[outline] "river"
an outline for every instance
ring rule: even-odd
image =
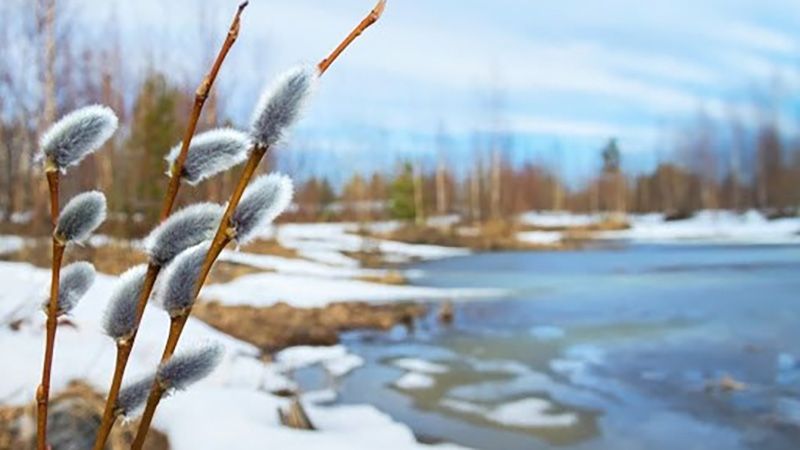
[[[419,438],[432,442],[447,441],[478,449],[503,450],[558,448],[573,449],[795,449],[800,441],[800,246],[622,245],[610,248],[555,252],[505,252],[480,254],[415,265],[413,283],[424,286],[502,288],[509,293],[502,297],[456,303],[454,324],[442,327],[433,315],[410,332],[399,328],[389,333],[353,333],[345,337],[349,349],[366,360],[366,364],[338,382],[339,403],[370,403],[412,428]],[[305,385],[315,384],[313,374],[304,375]]]

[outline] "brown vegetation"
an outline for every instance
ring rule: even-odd
[[[53,396],[50,407],[51,420],[70,429],[60,431],[71,431],[79,435],[82,431],[89,448],[94,440],[96,428],[100,421],[104,403],[104,397],[82,382],[73,382],[63,391]],[[31,404],[26,406],[13,406],[0,407],[0,449],[35,449],[35,437],[34,424],[35,406]],[[121,450],[130,448],[134,433],[138,425],[138,421],[132,421],[120,425],[113,430],[107,445],[106,450]],[[144,448],[148,450],[169,450],[169,445],[166,436],[156,430],[149,434]],[[51,444],[57,445],[59,433],[52,429],[50,434]]]
[[[339,334],[345,331],[361,329],[388,330],[400,323],[411,327],[415,320],[424,315],[427,307],[414,303],[373,304],[362,302],[340,302],[317,308],[296,308],[282,302],[268,307],[238,306],[225,306],[215,302],[205,302],[195,306],[194,313],[196,317],[223,332],[255,345],[266,353],[273,353],[289,346],[302,345],[332,345],[339,342]]]

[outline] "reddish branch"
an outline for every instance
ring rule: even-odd
[[[237,39],[240,28],[240,17],[249,2],[245,1],[238,6],[226,37],[209,71],[205,76],[195,92],[195,98],[192,111],[183,138],[180,151],[171,168],[171,176],[160,215],[161,222],[169,217],[174,206],[180,185],[182,169],[204,105],[219,71],[229,51]],[[94,446],[95,450],[103,449],[117,417],[116,402],[121,386],[125,370],[136,337],[136,330],[132,335],[127,339],[120,340],[117,344],[117,360],[102,419]],[[137,330],[161,267],[150,261],[143,283],[142,290],[137,306]]]
[[[269,149],[263,146],[254,145],[247,163],[230,198],[225,212],[199,273],[193,296],[197,297],[210,272],[213,265],[220,253],[233,237],[233,231],[230,220],[248,184],[260,162]],[[386,0],[380,0],[370,12],[332,52],[329,56],[323,59],[317,66],[321,76],[346,48],[367,28],[379,19],[385,7]],[[136,436],[132,445],[132,450],[140,450],[143,445],[156,409],[165,389],[156,380],[151,390]],[[184,313],[171,319],[170,332],[162,356],[162,363],[171,357],[174,352],[191,311],[191,306]]]

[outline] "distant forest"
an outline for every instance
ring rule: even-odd
[[[430,216],[457,214],[471,222],[505,219],[528,210],[625,213],[662,212],[672,217],[683,217],[701,209],[761,210],[769,216],[797,215],[800,200],[800,118],[787,125],[774,98],[784,93],[753,97],[750,110],[758,112],[745,118],[733,113],[723,119],[698,114],[694,122],[674,133],[675,139],[650,173],[628,173],[622,168],[626,150],[611,136],[597,151],[597,171],[579,182],[567,183],[558,167],[535,160],[508,157],[513,135],[490,139],[458,161],[458,171],[452,156],[440,151],[433,164],[410,159],[397,161],[396,170],[346,174],[337,178],[293,173],[291,163],[274,159],[264,166],[284,168],[296,179],[296,204],[286,221],[405,219],[421,221]],[[135,223],[153,223],[167,179],[151,175],[165,172],[164,154],[180,140],[191,105],[197,80],[177,81],[153,68],[133,84],[112,25],[102,45],[81,42],[67,14],[51,0],[33,0],[0,5],[0,110],[0,220],[46,229],[46,186],[33,162],[40,132],[72,108],[96,102],[111,106],[121,118],[121,130],[106,150],[94,154],[63,182],[64,196],[95,187],[108,193],[112,224],[117,217],[119,232],[138,233]],[[181,193],[182,204],[205,198],[223,202],[233,187],[236,171]],[[220,93],[214,90],[199,125],[199,131],[228,124],[221,105]]]

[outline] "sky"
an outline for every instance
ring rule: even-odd
[[[701,113],[720,121],[734,114],[751,124],[758,118],[752,99],[780,91],[781,120],[786,127],[797,127],[800,106],[800,1],[673,0],[668,2],[563,0],[558,2],[512,0],[389,0],[384,17],[356,41],[326,74],[307,115],[295,135],[296,151],[321,155],[318,161],[346,161],[349,170],[394,164],[399,156],[433,162],[444,147],[451,160],[472,151],[481,132],[500,132],[513,138],[512,159],[538,154],[573,174],[596,169],[599,150],[610,137],[618,137],[626,166],[638,168],[651,166],[668,145],[669,134]],[[298,63],[316,63],[372,8],[373,0],[252,0],[244,15],[240,37],[218,79],[226,110],[238,125],[245,126],[262,86],[279,72]],[[183,80],[199,79],[222,39],[238,1],[224,0],[72,0],[78,18],[99,36],[110,23],[120,28],[127,63],[143,70],[154,63]]]

